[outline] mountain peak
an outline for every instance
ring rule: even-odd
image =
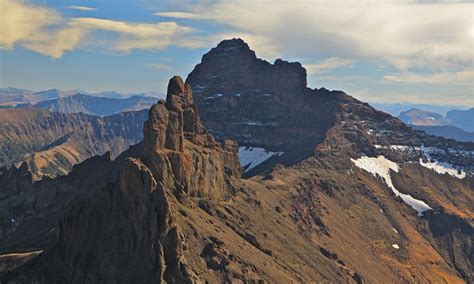
[[[187,108],[193,104],[191,87],[188,85],[186,85],[180,76],[175,76],[170,79],[168,86],[166,102],[166,107],[170,109]]]
[[[192,86],[194,90],[196,103],[203,99],[208,101],[229,94],[241,93],[242,88],[257,95],[273,94],[277,96],[293,95],[297,93],[303,93],[307,86],[306,70],[302,67],[300,63],[291,63],[278,58],[273,64],[257,57],[254,51],[241,39],[232,39],[222,41],[218,45],[203,56],[202,60],[189,75],[186,82]],[[201,96],[206,93],[205,97]]]
[[[233,49],[245,49],[250,50],[250,49],[248,45],[243,39],[239,38],[231,38],[233,39],[222,40],[217,46],[217,48],[230,50]]]
[[[191,87],[183,82],[182,78],[178,76],[174,76],[169,82],[166,102],[160,101],[156,104],[152,106],[149,112],[149,119],[145,122],[144,129],[144,139],[145,147],[153,152],[159,151],[165,148],[171,150],[183,152],[184,137],[192,140],[198,134],[204,133],[204,129],[199,120],[193,101]]]
[[[238,60],[234,63],[241,62],[247,64],[251,62],[256,59],[256,55],[254,51],[250,49],[250,48],[246,42],[239,38],[239,39],[233,38],[235,39],[230,39],[221,41],[216,47],[212,49],[202,57],[202,62],[219,62],[223,57],[230,58],[234,58],[234,60]]]

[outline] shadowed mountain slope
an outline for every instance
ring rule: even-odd
[[[9,166],[13,163],[19,164],[25,160],[33,173],[36,180],[44,175],[52,177],[66,174],[71,170],[73,165],[77,164],[94,155],[101,155],[108,151],[115,157],[130,146],[142,140],[142,125],[148,111],[128,112],[101,118],[84,114],[69,114],[50,112],[33,108],[0,110],[0,165]]]

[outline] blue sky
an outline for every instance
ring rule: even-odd
[[[153,91],[164,92],[168,79],[175,74],[185,77],[200,60],[201,56],[224,38],[242,37],[259,56],[272,62],[277,58],[300,62],[307,68],[309,87],[339,89],[364,101],[377,102],[404,102],[474,106],[474,4],[468,2],[446,1],[412,1],[408,0],[390,1],[355,1],[348,0],[330,1],[228,1],[224,0],[204,1],[99,0],[71,1],[0,0],[0,73],[0,87],[11,86],[36,90],[54,88],[92,91],[114,90],[126,92]]]

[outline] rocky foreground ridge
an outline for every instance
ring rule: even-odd
[[[234,118],[241,122],[259,118],[265,111],[250,104],[259,100],[248,94],[232,104],[233,91],[245,92],[240,87],[254,84],[251,74],[244,76],[234,56],[241,48],[228,48],[237,45],[249,48],[240,39],[222,42],[217,48],[220,64],[228,67],[220,73],[199,75],[208,85],[219,86],[212,78],[224,76],[233,90],[229,93],[196,93],[194,105],[190,86],[175,77],[169,83],[167,99],[152,106],[144,129],[144,142],[132,147],[114,160],[107,155],[92,158],[76,166],[68,176],[33,183],[25,166],[0,174],[1,252],[2,282],[65,282],[288,283],[334,282],[339,283],[468,283],[474,280],[472,256],[474,205],[474,179],[466,170],[473,162],[468,153],[472,144],[455,142],[413,131],[398,120],[340,92],[320,93],[300,86],[301,78],[283,85],[293,86],[298,92],[286,88],[282,98],[266,103],[279,117],[287,116],[285,104],[310,105],[313,110],[299,114],[303,126],[293,134],[309,144],[288,153],[299,141],[293,142],[276,128],[261,127],[256,120],[246,126],[230,124],[227,116],[246,106],[246,112]],[[237,155],[256,151],[260,147],[267,147],[277,153],[253,168],[252,179],[240,179],[241,169]],[[282,81],[282,70],[264,67],[259,76],[270,86]],[[462,155],[466,166],[462,168],[449,168],[439,160],[445,159],[455,165]],[[317,117],[329,109],[327,123],[319,124]],[[219,143],[204,129],[203,124],[218,136]],[[222,112],[222,125],[217,122],[217,112]],[[240,148],[226,137],[238,140]],[[202,124],[197,112],[204,112]],[[269,138],[258,137],[263,130]],[[206,114],[206,106],[216,112]],[[276,165],[279,160],[287,165]]]

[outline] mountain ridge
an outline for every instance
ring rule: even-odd
[[[22,109],[0,109],[0,127],[2,134],[0,138],[0,147],[1,151],[0,165],[9,166],[26,161],[29,169],[33,172],[35,179],[40,179],[44,176],[54,176],[67,174],[75,164],[79,163],[90,157],[110,151],[114,157],[142,139],[141,128],[146,116],[147,111],[135,112],[127,112],[102,118],[83,114],[71,114],[59,113],[33,108],[26,108]]]
[[[138,96],[134,96],[124,99],[119,99],[103,97],[97,97],[81,93],[63,98],[41,101],[31,106],[35,108],[45,109],[52,112],[73,113],[82,113],[100,116],[106,116],[122,112],[132,111],[136,111],[149,108],[152,104],[156,102],[156,98]]]

